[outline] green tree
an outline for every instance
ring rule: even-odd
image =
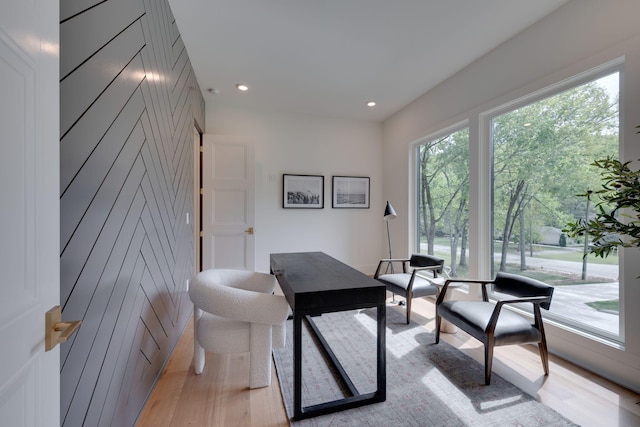
[[[438,231],[449,236],[451,259],[451,275],[455,277],[456,273],[457,250],[459,242],[463,242],[461,250],[466,250],[466,232],[468,225],[468,129],[464,129],[441,138],[436,139],[419,146],[419,210],[420,236],[424,236],[427,242],[427,253],[434,254],[434,242]],[[461,261],[467,263],[463,253],[460,257]]]
[[[505,271],[509,244],[519,230],[525,226],[524,215],[526,208],[539,204],[536,212],[543,212],[547,224],[560,225],[562,220],[567,218],[569,208],[579,209],[580,203],[574,195],[581,191],[576,191],[592,174],[587,166],[594,158],[594,153],[605,152],[617,152],[617,103],[612,103],[604,89],[595,83],[588,83],[504,114],[494,119],[492,124],[494,165],[494,222],[502,240],[499,271]],[[522,254],[526,248],[523,243],[519,247]],[[524,239],[526,235],[523,231],[520,240]]]
[[[588,252],[604,258],[619,247],[640,247],[640,170],[633,170],[629,168],[630,161],[624,163],[609,157],[608,158],[595,161],[591,164],[601,170],[602,187],[596,191],[589,191],[579,196],[585,196],[589,202],[594,196],[598,200],[595,206],[597,213],[591,218],[580,218],[574,222],[569,223],[564,230],[571,236],[590,235],[593,240]],[[625,208],[632,213],[624,213]]]

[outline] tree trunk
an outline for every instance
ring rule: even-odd
[[[587,279],[587,259],[589,240],[589,236],[586,232],[583,238],[585,238],[583,250],[584,256],[583,254],[582,267],[582,273],[581,277],[583,281]],[[589,218],[590,202],[590,198],[587,198],[585,217],[585,224]]]
[[[520,251],[520,270],[523,271],[527,270],[526,259],[525,228],[525,224],[524,211],[519,216],[520,231],[519,236],[520,234],[520,243],[519,247]]]
[[[459,265],[461,266],[465,266],[467,265],[466,256],[467,238],[468,238],[467,234],[467,230],[466,226],[462,228],[461,234],[460,255],[460,260]]]
[[[522,206],[521,199],[524,196],[525,180],[520,180],[511,194],[503,232],[503,238],[501,256],[500,267],[499,271],[505,271],[506,267],[508,247],[516,217],[517,217],[519,209],[518,206]]]
[[[529,229],[529,244],[530,256],[533,257],[533,222],[531,208],[530,209]]]
[[[459,238],[457,233],[450,234],[450,248],[451,260],[450,265],[451,271],[450,273],[451,277],[457,277],[456,267],[457,261],[457,247]]]

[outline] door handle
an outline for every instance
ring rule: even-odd
[[[245,229],[245,233],[247,233],[251,235],[255,234],[254,233],[254,229],[253,227],[249,227],[246,231]]]
[[[66,342],[73,333],[75,333],[80,326],[82,322],[81,320],[65,322],[61,320],[61,306],[54,306],[52,309],[45,313],[45,351],[51,351],[57,344]]]

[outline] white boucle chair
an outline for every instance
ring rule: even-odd
[[[271,382],[272,348],[282,348],[285,343],[285,324],[289,311],[289,307],[284,296],[273,294],[277,282],[274,276],[267,274],[241,270],[219,269],[211,269],[200,272],[192,279],[189,286],[189,294],[194,306],[194,368],[196,374],[202,374],[205,362],[205,350],[215,353],[250,353],[250,389],[269,386]]]

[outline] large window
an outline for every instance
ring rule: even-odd
[[[590,164],[595,160],[610,156],[618,158],[619,146],[618,71],[546,97],[499,113],[491,118],[492,176],[492,245],[487,252],[491,255],[493,274],[497,271],[507,271],[532,277],[556,286],[549,317],[578,329],[609,338],[619,339],[619,294],[617,253],[604,259],[587,254],[590,242],[588,236],[573,241],[561,231],[568,222],[593,215],[593,205],[588,206],[586,198],[578,195],[600,187],[599,170]]]
[[[467,127],[427,141],[417,147],[417,202],[417,239],[419,252],[438,256],[445,259],[445,265],[451,277],[468,278],[468,265],[469,195],[469,133]]]

